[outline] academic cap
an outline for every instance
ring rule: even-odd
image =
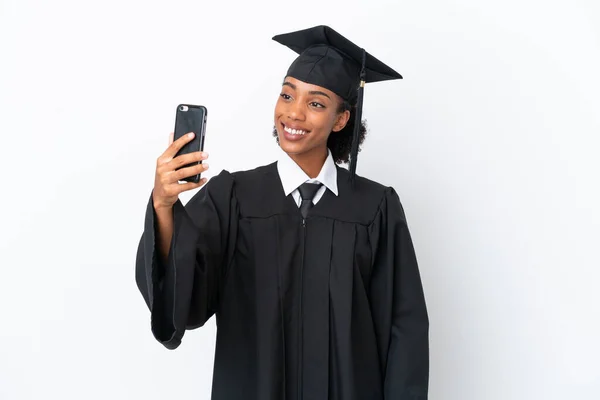
[[[352,105],[356,104],[356,116],[351,154],[350,171],[353,180],[355,174],[358,151],[358,141],[362,118],[362,109],[364,84],[381,81],[397,79],[402,79],[401,75],[331,28],[321,25],[306,29],[274,36],[272,39],[289,48],[299,54],[289,68],[286,75],[304,82],[320,86],[330,90]]]

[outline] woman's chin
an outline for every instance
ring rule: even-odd
[[[304,152],[305,151],[304,146],[303,146],[298,143],[289,142],[284,140],[280,142],[280,146],[284,152],[288,153],[289,154],[300,154]]]
[[[298,154],[306,151],[306,143],[303,141],[295,141],[289,140],[283,135],[279,135],[279,144],[283,151],[289,154]]]

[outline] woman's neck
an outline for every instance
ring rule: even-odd
[[[328,150],[326,146],[322,148],[316,148],[304,153],[298,154],[291,154],[289,155],[304,172],[312,179],[316,178],[319,174],[328,156]]]

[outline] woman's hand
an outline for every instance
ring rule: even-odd
[[[208,169],[208,164],[204,163],[176,170],[185,165],[199,161],[203,161],[208,158],[208,154],[204,152],[196,152],[185,154],[175,157],[178,151],[187,143],[193,139],[194,133],[189,133],[181,137],[177,141],[173,141],[173,133],[171,133],[169,139],[169,146],[163,154],[157,159],[157,163],[153,193],[153,202],[155,210],[164,209],[170,209],[177,200],[180,193],[200,187],[206,183],[207,179],[203,178],[197,183],[192,182],[178,183],[185,178],[202,173]]]

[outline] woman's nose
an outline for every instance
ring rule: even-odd
[[[294,120],[304,120],[305,118],[305,112],[304,108],[301,104],[300,102],[295,102],[290,105],[289,114],[290,118]]]

